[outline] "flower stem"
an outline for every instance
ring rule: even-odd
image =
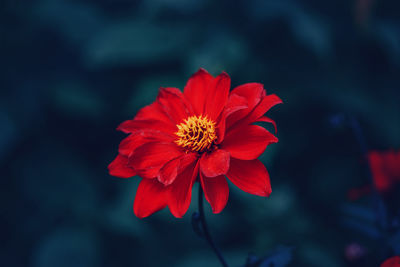
[[[205,218],[203,206],[203,192],[201,184],[199,182],[198,202],[199,216],[200,222],[202,226],[203,234],[205,238],[214,251],[221,263],[223,267],[228,267],[228,265],[226,262],[219,249],[218,249],[213,241],[208,229],[207,223]]]

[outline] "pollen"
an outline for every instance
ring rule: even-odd
[[[179,138],[174,142],[178,145],[194,152],[202,152],[211,148],[212,144],[216,139],[217,137],[216,135],[215,122],[207,118],[207,116],[198,116],[191,116],[186,119],[181,123],[176,125],[179,130],[175,133]]]

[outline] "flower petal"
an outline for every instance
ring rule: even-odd
[[[400,266],[400,256],[394,256],[384,261],[380,266],[381,267],[396,267]]]
[[[205,103],[205,114],[211,119],[215,121],[219,116],[227,103],[229,92],[231,81],[229,75],[223,72],[216,77],[213,81],[208,93]]]
[[[379,192],[383,192],[390,191],[393,185],[393,177],[387,173],[388,168],[385,165],[386,162],[386,158],[381,153],[374,151],[370,151],[368,154],[368,159],[373,178],[373,181],[376,188]]]
[[[239,128],[235,128],[235,130],[228,131],[224,140],[222,144],[221,143],[221,148],[226,150],[230,153],[231,157],[244,160],[250,160],[255,159],[263,153],[266,148],[269,144],[278,142],[278,139],[272,134],[262,127],[255,125],[246,125]]]
[[[180,162],[178,170],[178,174],[179,173],[183,171],[191,164],[198,159],[198,154],[196,153],[191,152],[187,152],[180,157]]]
[[[156,120],[150,119],[152,120],[139,120],[135,119],[133,120],[127,120],[120,124],[117,129],[126,133],[132,133],[144,130],[152,130],[152,131],[170,135],[172,139],[173,138],[173,134],[177,131],[177,129],[176,125],[172,123],[168,120],[162,121]]]
[[[236,87],[232,90],[231,94],[235,94],[243,97],[247,99],[248,105],[250,109],[253,109],[261,100],[266,94],[263,84],[259,83],[247,83]]]
[[[153,102],[153,103],[147,106],[146,106],[138,111],[134,119],[137,120],[153,120],[164,121],[168,121],[170,120],[166,113],[163,110],[159,102]]]
[[[399,151],[390,150],[385,153],[386,155],[386,165],[385,163],[388,173],[388,175],[392,176],[394,180],[396,180],[400,181],[400,151]]]
[[[179,166],[180,164],[180,158],[176,158],[171,160],[167,163],[161,168],[157,178],[158,178],[159,181],[165,185],[168,185],[172,183],[175,179],[177,175]]]
[[[277,126],[275,121],[270,118],[266,117],[267,116],[263,116],[259,118],[255,121],[258,122],[265,122],[273,124],[275,131],[275,135],[277,132]]]
[[[167,203],[166,196],[167,188],[163,184],[159,182],[155,179],[142,179],[138,187],[135,198],[133,207],[135,215],[139,218],[143,218],[148,216],[166,207]]]
[[[229,152],[226,151],[221,149],[217,149],[210,153],[204,153],[202,156],[200,160],[200,167],[201,171],[205,176],[209,177],[213,177],[226,174],[229,168],[229,163],[230,157]]]
[[[145,143],[144,138],[143,136],[135,134],[132,134],[130,135],[124,139],[123,139],[119,145],[118,152],[122,155],[127,157],[138,147],[144,144]]]
[[[220,144],[223,140],[225,135],[226,125],[226,118],[231,114],[239,110],[248,108],[247,107],[247,100],[243,97],[239,96],[235,94],[229,96],[229,98],[223,114],[220,119],[217,126],[217,134],[218,138],[216,142],[216,144]]]
[[[235,126],[245,124],[249,124],[254,122],[261,117],[272,107],[278,104],[279,104],[283,103],[281,99],[277,96],[275,94],[271,94],[264,97],[263,98],[257,106],[244,118],[236,123]]]
[[[168,205],[171,212],[175,217],[180,218],[184,215],[189,207],[191,201],[192,189],[193,184],[197,178],[198,172],[198,162],[194,161],[186,167],[182,172],[178,174],[174,182],[169,186],[168,195]]]
[[[128,158],[124,156],[120,155],[118,155],[108,166],[109,173],[110,175],[122,178],[128,178],[136,175],[136,173],[134,169],[129,166],[128,165]]]
[[[229,189],[228,184],[224,175],[222,175],[215,177],[207,177],[202,174],[200,174],[201,185],[203,189],[206,200],[210,203],[213,213],[219,213],[223,210],[227,203],[229,196]]]
[[[183,152],[174,144],[168,143],[153,142],[151,143],[147,143],[141,146],[134,151],[130,158],[130,163],[137,171],[140,176],[147,178],[153,178],[157,176],[161,168],[169,161],[182,155]]]
[[[145,144],[146,143],[159,141],[160,142],[170,142],[172,141],[172,137],[168,135],[161,133],[153,131],[151,131],[141,130],[130,135],[121,141],[120,145],[119,146],[119,153],[125,156],[129,157],[136,149],[137,148]]]
[[[270,182],[269,175],[265,167],[259,160],[254,160],[248,161],[233,159],[232,157],[231,161],[230,168],[227,174],[228,179],[238,187],[242,190],[248,193],[260,196],[269,196],[272,191]]]
[[[240,111],[233,112],[231,116],[227,117],[227,130],[238,121],[248,115],[257,105],[266,94],[262,84],[258,83],[248,83],[239,86],[235,88],[231,91],[230,95],[237,95],[246,99],[247,108],[239,110]]]
[[[227,116],[228,116],[234,112],[247,108],[248,108],[247,102],[248,103],[247,99],[243,97],[236,94],[230,94],[227,104],[225,108],[225,112]]]
[[[194,110],[197,115],[202,115],[204,111],[204,107],[210,86],[213,80],[213,76],[212,76],[204,69],[200,68],[196,73],[191,76],[186,85],[184,89],[184,95],[186,99],[190,102]]]
[[[175,88],[160,88],[159,95],[158,93],[157,100],[161,106],[164,111],[172,121],[176,124],[180,123],[181,121],[190,116],[193,112],[191,106],[184,97],[182,93],[179,89]]]

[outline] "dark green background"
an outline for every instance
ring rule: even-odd
[[[210,207],[206,204],[206,213],[213,236],[231,265],[238,266],[244,263],[248,252],[262,256],[279,245],[295,246],[292,266],[356,266],[345,258],[345,247],[355,241],[367,250],[363,266],[376,266],[390,252],[380,250],[380,241],[365,237],[363,233],[344,227],[342,206],[349,202],[346,197],[348,190],[368,183],[360,150],[352,131],[346,124],[332,125],[332,116],[339,114],[356,117],[359,121],[369,148],[381,150],[400,147],[400,30],[399,1],[380,0],[304,1],[243,0],[239,1],[183,0],[3,0],[0,4],[0,160],[1,176],[0,199],[0,266],[60,267],[73,266],[218,266],[217,260],[205,242],[193,233],[189,220],[197,205],[197,184],[194,189],[192,204],[184,219],[175,219],[167,209],[141,221],[134,216],[132,206],[139,177],[124,180],[108,176],[107,166],[116,155],[118,144],[125,135],[114,130],[120,122],[133,117],[138,109],[152,102],[161,86],[174,86],[182,89],[190,75],[202,66],[215,76],[224,70],[231,76],[233,87],[248,82],[262,82],[268,93],[276,93],[285,102],[267,113],[278,123],[279,143],[269,146],[261,158],[270,173],[273,193],[266,199],[247,194],[230,185],[230,199],[222,214],[212,215]],[[368,207],[368,199],[357,203]],[[372,3],[370,8],[361,8],[368,2]]]

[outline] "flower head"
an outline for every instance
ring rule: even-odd
[[[202,152],[209,149],[217,137],[215,129],[215,123],[207,118],[201,116],[191,116],[184,120],[181,124],[177,125],[178,130],[175,134],[179,137],[175,142],[179,147],[185,148],[193,152]]]
[[[363,196],[371,193],[374,187],[379,193],[383,194],[392,192],[396,185],[400,184],[400,151],[396,152],[392,150],[379,152],[377,151],[371,151],[367,153],[368,163],[371,171],[373,184],[366,185],[358,188],[351,189],[348,193],[348,198],[351,200],[356,200]]]
[[[202,68],[188,80],[183,93],[178,88],[161,88],[155,102],[139,110],[134,119],[123,122],[117,129],[130,135],[121,142],[118,155],[109,166],[110,175],[125,178],[137,175],[143,178],[139,184],[134,203],[134,212],[140,219],[168,206],[174,217],[182,217],[190,205],[192,186],[197,180],[201,183],[206,199],[210,203],[214,213],[220,213],[227,203],[229,192],[228,184],[225,176],[243,191],[260,196],[269,196],[271,189],[268,172],[262,163],[257,159],[270,143],[275,143],[279,140],[262,126],[254,125],[255,121],[272,123],[276,129],[275,121],[263,115],[274,105],[281,103],[280,98],[273,94],[267,96],[262,84],[250,83],[239,86],[230,91],[230,77],[224,72],[215,78]]]

